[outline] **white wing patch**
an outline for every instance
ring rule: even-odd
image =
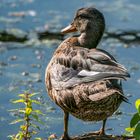
[[[100,73],[100,72],[91,71],[83,70],[79,72],[78,75],[79,76],[86,76],[91,77],[89,76],[94,76]]]

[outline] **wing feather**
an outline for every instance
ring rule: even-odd
[[[55,89],[60,90],[73,87],[79,84],[84,83],[91,82],[95,82],[100,80],[109,79],[125,79],[131,76],[129,74],[125,68],[115,60],[113,56],[112,56],[107,52],[103,50],[97,49],[93,49],[89,50],[85,49],[83,50],[79,48],[78,47],[77,51],[71,49],[71,50],[66,56],[65,53],[61,54],[58,55],[55,59],[55,61],[53,60],[54,63],[51,65],[51,81],[52,85]],[[74,53],[72,52],[73,50],[74,52]]]

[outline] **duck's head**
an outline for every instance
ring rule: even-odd
[[[60,31],[63,33],[67,33],[79,31],[81,34],[78,38],[80,44],[83,46],[90,48],[95,48],[99,42],[103,34],[105,27],[105,22],[103,14],[98,10],[94,8],[82,8],[77,11],[73,21],[71,24],[62,30]]]

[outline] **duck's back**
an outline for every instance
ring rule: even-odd
[[[89,49],[80,47],[78,43],[77,38],[73,37],[66,40],[59,46],[55,53],[46,70],[46,85],[50,96],[56,103],[58,105],[64,110],[69,112],[78,118],[83,120],[96,121],[106,119],[107,117],[112,115],[114,111],[118,108],[121,102],[127,99],[123,95],[120,79],[124,79],[129,76],[129,75],[124,67],[116,62],[116,61],[110,54],[103,50],[97,49]]]

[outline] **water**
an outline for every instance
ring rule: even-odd
[[[18,125],[8,125],[14,118],[7,110],[18,107],[18,105],[12,105],[9,100],[17,98],[17,95],[23,91],[30,88],[40,92],[39,98],[41,98],[45,104],[47,108],[41,107],[41,110],[46,114],[43,118],[45,125],[41,127],[41,131],[40,136],[45,138],[51,134],[56,133],[58,137],[62,134],[63,130],[63,114],[59,108],[54,104],[51,101],[46,93],[44,82],[45,69],[54,51],[61,42],[55,40],[44,43],[39,42],[22,44],[12,43],[0,43],[0,136],[1,140],[8,140],[7,135],[16,133],[18,129]],[[132,1],[128,0],[119,0],[115,1],[111,0],[94,0],[94,2],[91,0],[78,0],[80,1],[71,0],[68,4],[68,0],[61,0],[61,2],[58,0],[41,0],[43,1],[35,0],[6,0],[8,1],[2,0],[0,4],[0,30],[17,28],[21,29],[25,31],[32,31],[40,29],[45,26],[48,30],[53,31],[59,31],[63,27],[70,23],[75,12],[78,8],[86,6],[92,6],[94,5],[104,13],[106,20],[106,29],[109,30],[139,30],[140,21],[140,17],[139,12],[140,1],[136,0]],[[140,86],[140,45],[138,44],[131,45],[131,47],[125,48],[123,43],[116,42],[112,39],[103,41],[100,46],[102,48],[106,50],[115,56],[120,63],[126,66],[130,73],[131,77],[127,82],[123,82],[124,91],[127,96],[132,104],[122,103],[119,109],[122,113],[121,115],[115,115],[108,120],[107,124],[107,128],[111,128],[114,129],[106,132],[114,134],[121,134],[124,132],[124,128],[128,126],[131,116],[130,114],[135,112],[134,105],[134,101],[138,98],[140,98],[139,92]],[[70,116],[70,123],[69,127],[70,135],[75,135],[99,129],[102,123],[87,123]],[[19,12],[21,11],[25,11],[25,17],[17,16],[9,16],[15,12]],[[29,73],[25,77],[23,73]],[[53,110],[50,108],[54,108]]]

